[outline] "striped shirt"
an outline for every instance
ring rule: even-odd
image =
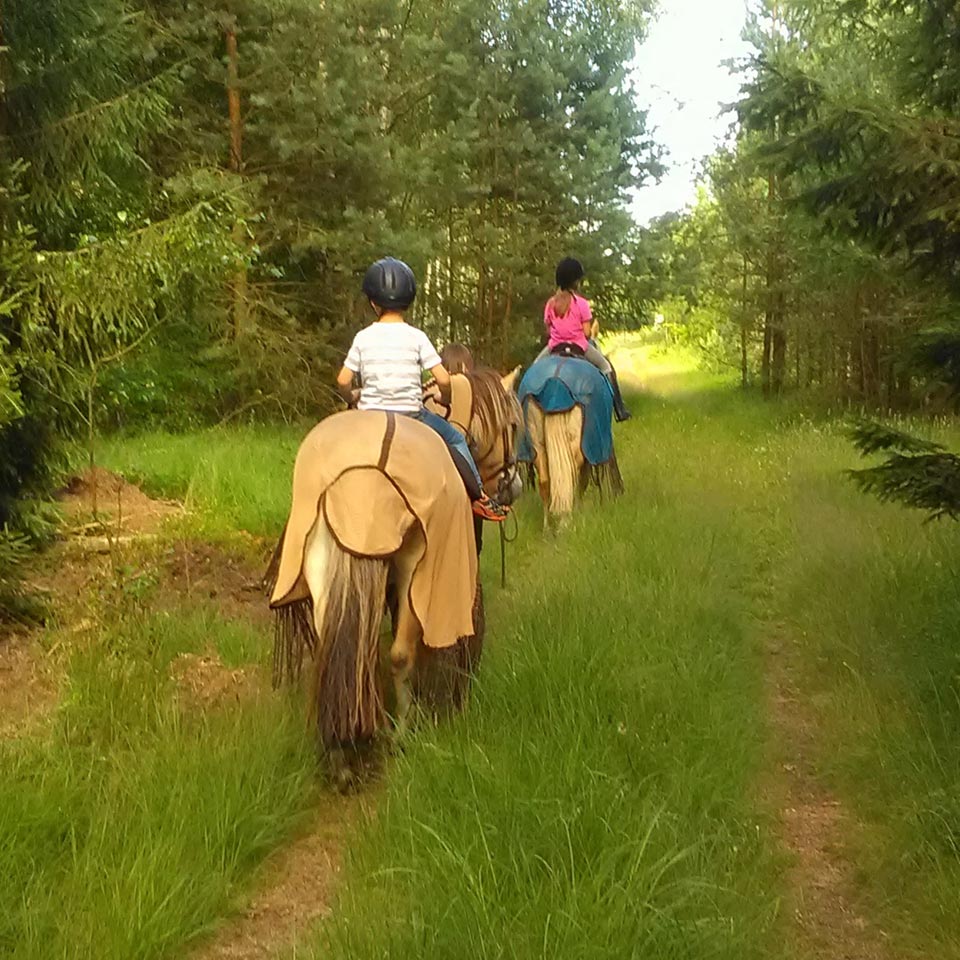
[[[361,377],[361,391],[358,410],[387,410],[407,413],[420,411],[422,404],[422,370],[430,370],[441,363],[440,357],[424,332],[403,322],[375,322],[356,334],[345,361],[344,366]]]

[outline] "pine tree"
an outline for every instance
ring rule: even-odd
[[[148,147],[169,128],[170,101],[178,86],[177,70],[157,56],[142,15],[123,0],[12,0],[4,6],[3,29],[6,53],[0,112],[2,128],[0,238],[0,333],[9,417],[0,426],[0,525],[17,519],[16,499],[43,480],[59,430],[90,416],[79,401],[90,390],[103,360],[168,318],[234,254],[223,225],[238,203],[217,180],[200,170],[163,182],[148,164]]]

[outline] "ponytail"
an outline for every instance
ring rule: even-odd
[[[552,298],[550,302],[551,307],[555,315],[559,318],[565,317],[571,308],[573,301],[573,293],[565,289],[560,289]]]

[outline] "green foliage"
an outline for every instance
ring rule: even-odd
[[[944,4],[880,3],[869,0],[838,4],[811,0],[757,3],[750,33],[755,51],[744,65],[736,143],[710,159],[707,170],[708,192],[673,231],[673,247],[662,260],[674,280],[670,293],[685,297],[695,323],[711,312],[728,318],[706,342],[714,354],[720,339],[728,359],[738,354],[743,384],[759,381],[767,394],[779,395],[789,388],[817,389],[835,401],[873,407],[904,408],[930,398],[929,384],[937,384],[936,402],[941,409],[956,405],[960,335],[956,323],[957,204],[959,163],[950,81],[960,62],[949,42],[956,23]]]
[[[61,437],[162,422],[178,428],[232,419],[313,417],[331,407],[330,376],[367,309],[358,296],[358,278],[369,261],[389,251],[412,262],[422,282],[414,319],[440,339],[469,339],[483,359],[505,365],[528,358],[540,338],[539,309],[550,290],[553,261],[571,251],[587,263],[593,293],[614,324],[629,320],[634,292],[622,263],[631,243],[626,206],[630,190],[659,168],[630,84],[629,67],[652,7],[652,0],[587,0],[583,2],[458,0],[440,7],[386,4],[381,0],[241,0],[228,10],[178,0],[15,0],[4,12],[8,63],[0,97],[0,464],[0,522],[12,520],[15,499],[50,487],[52,453]],[[227,117],[228,92],[240,110]]]
[[[880,452],[891,453],[883,464],[877,467],[849,472],[858,487],[886,502],[897,502],[926,511],[930,520],[945,518],[960,519],[960,456],[947,452],[940,444],[922,440],[882,425],[868,422],[858,425],[850,431],[856,448],[864,455]]]
[[[159,61],[146,21],[127,0],[15,3],[4,10],[7,71],[0,92],[4,122],[0,154],[0,444],[0,522],[16,522],[17,500],[50,488],[58,439],[90,424],[89,403],[102,367],[133,350],[152,328],[206,295],[237,256],[229,229],[241,212],[236,183],[198,167],[161,176],[150,164],[150,151],[168,127],[178,77]]]

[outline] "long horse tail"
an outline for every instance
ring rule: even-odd
[[[583,460],[580,450],[583,416],[580,406],[574,406],[569,411],[544,415],[543,433],[550,478],[550,512],[558,515],[572,513],[575,498],[580,482],[580,476]]]
[[[384,614],[389,560],[355,556],[342,548],[331,534],[321,514],[307,544],[304,560],[304,573],[313,595],[321,599],[314,610],[315,646],[313,675],[310,690],[310,717],[324,746],[329,748],[371,737],[385,721],[384,701],[378,666],[381,622]]]

